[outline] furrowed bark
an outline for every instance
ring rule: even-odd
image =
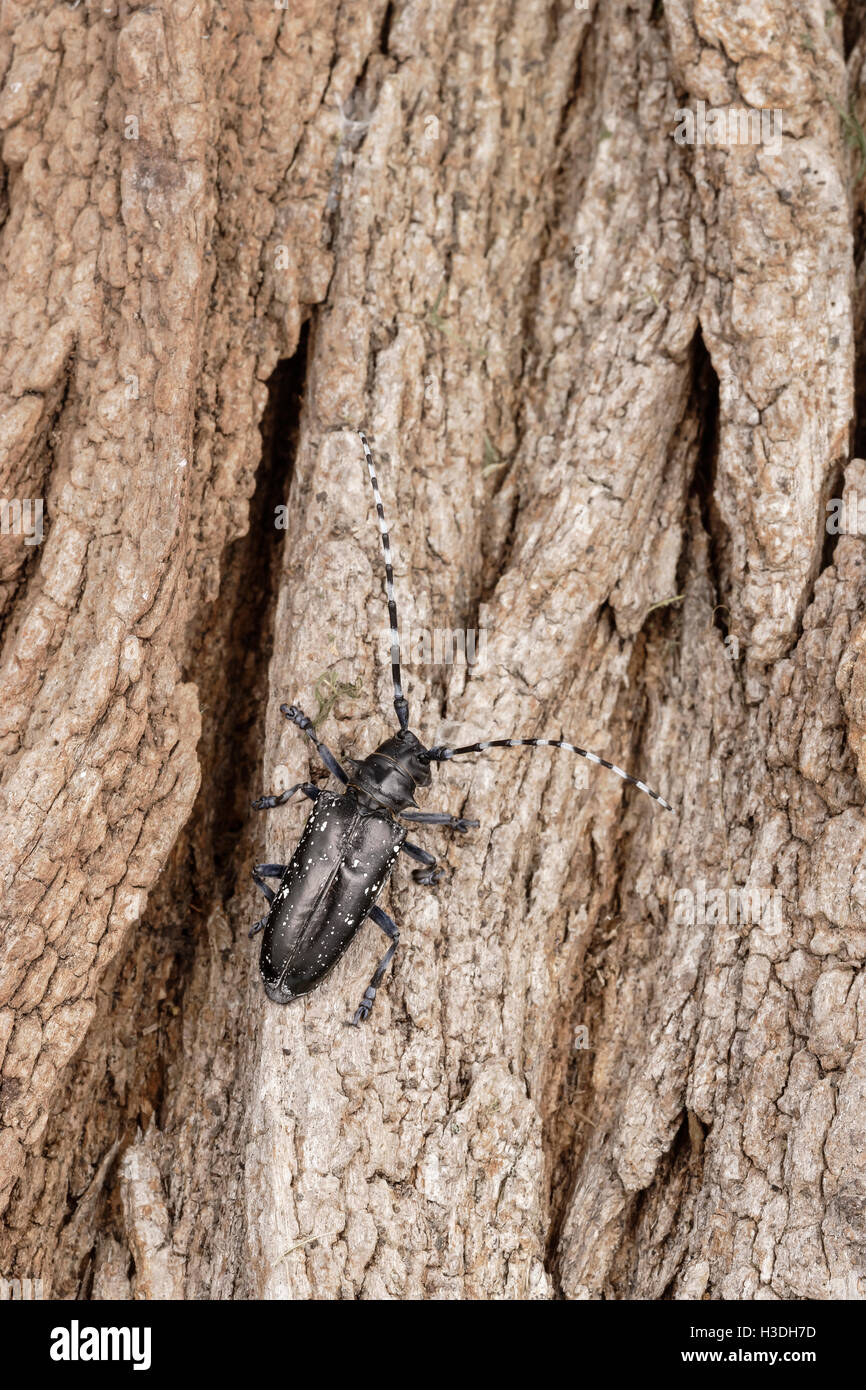
[[[1,539],[3,957],[0,966],[0,1274],[41,1279],[64,1298],[848,1298],[863,1294],[863,1004],[866,706],[863,538],[826,533],[826,502],[866,494],[857,425],[863,314],[860,162],[846,143],[865,119],[861,20],[805,5],[613,1],[583,10],[555,1],[271,6],[9,7],[0,108],[6,178],[0,412],[3,498],[44,497],[45,540]],[[480,831],[414,833],[448,870],[435,893],[398,868],[384,904],[402,928],[398,957],[364,1029],[345,1028],[382,951],[381,933],[366,927],[323,987],[292,1008],[269,1005],[259,986],[250,865],[288,859],[307,811],[298,804],[256,816],[251,797],[320,772],[278,705],[300,703],[335,752],[361,757],[393,727],[381,555],[357,428],[371,436],[392,539],[412,725],[429,744],[508,736],[566,737],[626,767],[675,803],[676,815],[562,751],[503,750],[441,766],[424,804],[480,820]],[[679,112],[706,108],[784,109],[782,139],[722,147],[674,140]],[[430,660],[424,641],[441,629],[486,632],[486,658],[475,666]]]

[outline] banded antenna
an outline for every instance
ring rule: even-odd
[[[402,689],[398,619],[395,599],[389,535],[371,453],[364,431],[358,431],[364,449],[375,502],[385,562],[386,588],[390,625],[390,642],[392,675],[394,691],[394,705],[400,729],[405,731],[409,722],[409,708]]]
[[[572,752],[592,763],[605,767],[658,802],[662,806],[670,812],[674,809],[666,800],[644,783],[598,755],[561,740],[537,738],[527,739],[500,739],[485,741],[452,749],[444,745],[430,749],[424,760],[439,762],[447,761],[458,755],[484,752],[491,748],[504,747],[556,747]]]

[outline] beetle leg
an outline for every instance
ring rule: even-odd
[[[399,930],[395,922],[378,906],[374,905],[367,914],[386,934],[390,938],[392,943],[385,955],[379,963],[362,1000],[349,1026],[356,1027],[368,1017],[375,1001],[378,987],[381,983],[387,968],[396,951],[399,940]]]
[[[401,847],[403,851],[426,867],[412,871],[412,876],[415,882],[428,886],[435,886],[442,876],[442,870],[438,867],[435,856],[422,848],[406,840]]]
[[[302,790],[305,796],[312,800],[316,800],[321,793],[321,789],[312,783],[298,783],[279,794],[267,795],[252,801],[252,808],[257,810],[270,809],[285,804],[298,790]]]
[[[434,855],[428,851],[406,840],[401,846],[402,850],[412,858],[425,865],[432,866],[436,865],[436,859]]]
[[[399,811],[401,818],[421,824],[440,825],[451,828],[463,833],[472,828],[476,828],[480,825],[478,821],[460,818],[456,818],[449,813],[439,812],[413,811]]]
[[[280,709],[284,716],[299,727],[310,739],[316,748],[321,760],[331,773],[339,779],[344,785],[348,785],[349,777],[326,745],[317,738],[313,724],[300,708],[293,705],[282,704]]]
[[[255,866],[252,871],[253,880],[267,898],[268,902],[272,904],[276,895],[272,889],[264,882],[264,877],[281,877],[287,866],[281,865],[264,864]]]
[[[258,920],[250,930],[248,934],[249,938],[252,938],[265,927],[268,919],[267,915]]]
[[[394,943],[395,947],[399,940],[399,930],[396,924],[390,916],[381,909],[378,905],[374,905],[369,911],[367,915],[377,924]]]

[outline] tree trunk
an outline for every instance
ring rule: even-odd
[[[0,1275],[42,1278],[46,1294],[68,1298],[844,1298],[866,1293],[864,1176],[866,879],[866,564],[855,518],[866,466],[856,460],[854,342],[864,314],[861,156],[863,15],[779,0],[645,0],[315,3],[9,5],[0,104],[5,173],[0,419],[3,499],[44,499],[44,541],[2,536],[3,959],[0,968]],[[266,1001],[248,928],[263,909],[248,876],[254,861],[287,862],[307,812],[299,805],[253,814],[251,797],[323,772],[278,705],[300,703],[334,751],[361,757],[393,728],[381,554],[357,427],[371,435],[391,531],[413,728],[429,743],[514,735],[568,738],[628,768],[675,803],[673,816],[609,773],[557,750],[504,750],[442,766],[422,804],[479,819],[480,831],[412,833],[448,866],[436,891],[398,867],[383,903],[401,925],[401,947],[366,1026],[346,1029],[385,941],[368,925],[321,988],[287,1009]],[[728,146],[674,139],[680,112],[784,108],[784,136]],[[487,634],[473,667],[426,648],[443,629]],[[825,510],[845,485],[847,527],[828,535]]]

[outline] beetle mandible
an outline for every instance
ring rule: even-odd
[[[343,786],[342,792],[325,791],[311,782],[298,783],[279,794],[260,797],[253,808],[267,809],[284,804],[299,790],[315,803],[289,865],[258,864],[251,873],[270,904],[267,914],[250,930],[250,937],[263,930],[260,967],[266,993],[273,1002],[288,1003],[316,989],[339,960],[368,916],[391,940],[350,1023],[355,1027],[368,1017],[378,989],[399,942],[399,927],[376,903],[401,851],[422,865],[412,873],[418,883],[435,885],[441,874],[434,855],[407,840],[406,822],[445,826],[462,833],[480,823],[439,812],[418,810],[414,792],[431,784],[431,764],[498,747],[551,747],[564,749],[608,769],[670,810],[672,806],[644,783],[594,753],[558,739],[528,738],[493,739],[455,748],[443,745],[427,748],[409,728],[409,706],[402,689],[401,658],[389,535],[372,457],[365,434],[359,431],[374,497],[384,555],[386,592],[390,623],[391,663],[398,731],[360,761],[346,757],[346,769],[317,736],[311,721],[297,706],[283,704],[280,711],[310,738],[324,766]],[[281,879],[276,892],[264,880]]]

